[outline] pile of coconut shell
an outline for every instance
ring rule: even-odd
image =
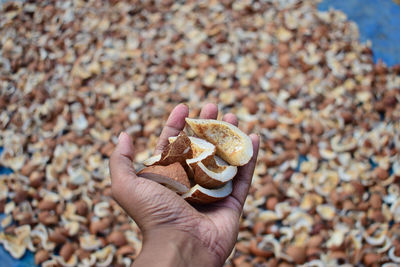
[[[0,157],[1,166],[9,168],[14,173],[0,175],[0,244],[17,260],[29,253],[35,254],[35,261],[43,266],[75,266],[79,265],[129,266],[140,252],[142,238],[138,228],[111,197],[108,160],[121,131],[126,131],[134,140],[136,170],[143,168],[142,162],[151,157],[168,115],[179,102],[189,105],[190,118],[197,118],[202,107],[209,102],[218,104],[219,114],[233,113],[238,117],[240,129],[247,134],[258,133],[261,138],[258,162],[241,220],[238,241],[225,266],[328,266],[351,265],[392,267],[400,263],[400,67],[373,62],[373,52],[369,43],[360,43],[357,26],[338,11],[318,12],[315,0],[140,1],[67,0],[63,1],[7,1],[0,13],[0,144],[4,149]]]

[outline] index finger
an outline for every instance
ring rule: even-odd
[[[172,136],[176,136],[178,135],[180,131],[182,131],[185,125],[185,118],[188,117],[189,111],[188,107],[184,104],[180,104],[174,108],[169,116],[165,126],[164,127],[161,134],[155,149],[155,154],[160,154],[163,150],[168,144],[168,138]]]

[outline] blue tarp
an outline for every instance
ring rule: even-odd
[[[348,19],[357,23],[359,29],[361,42],[366,42],[367,40],[371,40],[373,53],[375,62],[380,59],[389,66],[400,64],[400,6],[391,0],[348,0],[344,1],[338,0],[324,0],[318,5],[318,9],[324,11],[334,8],[342,11],[347,15]]]

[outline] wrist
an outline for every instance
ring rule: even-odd
[[[142,250],[132,266],[138,267],[141,266],[178,266],[176,267],[185,266],[220,266],[221,264],[218,260],[217,256],[204,246],[200,240],[195,238],[187,232],[172,230],[155,230],[150,233],[144,234],[143,245]]]

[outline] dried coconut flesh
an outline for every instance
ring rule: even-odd
[[[149,179],[164,185],[176,192],[181,194],[189,191],[190,187],[190,183],[187,174],[182,166],[179,162],[175,162],[175,163],[165,166],[156,165],[147,167],[138,172],[138,176]]]
[[[194,119],[186,118],[185,120],[196,135],[201,138],[215,145],[217,150],[217,155],[230,164],[236,166],[242,166],[249,162],[253,154],[253,149],[251,139],[237,127],[229,123],[223,121],[204,119]]]
[[[205,204],[215,202],[219,200],[223,199],[230,195],[232,191],[232,181],[227,182],[223,187],[216,189],[208,189],[203,187],[199,185],[196,185],[190,189],[191,190],[183,195],[181,196],[186,200],[190,202],[195,203]]]

